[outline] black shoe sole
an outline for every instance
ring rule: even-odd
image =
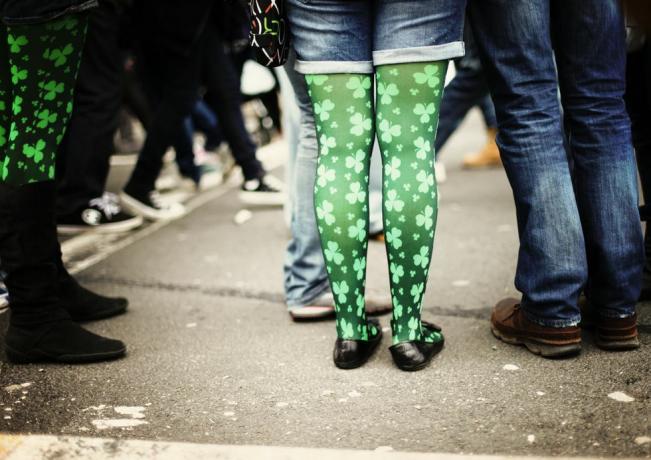
[[[100,311],[96,312],[92,315],[86,316],[76,316],[71,314],[71,319],[76,322],[83,323],[107,319],[121,315],[126,313],[128,308],[126,304],[125,306],[113,309]]]
[[[8,360],[15,364],[24,364],[50,362],[68,364],[84,364],[118,359],[126,355],[126,347],[121,349],[108,352],[85,354],[50,356],[43,353],[27,353],[15,350],[7,346],[5,350]]]
[[[524,346],[532,353],[547,358],[553,359],[573,357],[581,353],[581,343],[565,345],[553,345],[545,344],[528,339],[524,339],[505,335],[495,328],[491,327],[492,332],[495,337],[504,342],[513,345],[519,345]]]
[[[607,351],[629,351],[634,350],[640,348],[640,343],[638,337],[627,339],[614,340],[610,339],[603,339],[599,333],[595,333],[595,338],[594,336],[595,344],[601,349]]]

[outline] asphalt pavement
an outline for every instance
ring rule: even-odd
[[[101,293],[128,296],[131,305],[127,315],[89,325],[90,330],[127,341],[128,357],[115,362],[78,366],[0,364],[0,433],[29,434],[210,444],[471,454],[651,457],[651,306],[641,305],[641,350],[612,354],[596,348],[590,335],[585,333],[582,355],[563,361],[545,360],[493,339],[487,322],[491,306],[502,297],[516,294],[513,281],[517,250],[517,234],[512,196],[503,170],[464,171],[459,167],[462,155],[482,145],[481,122],[475,113],[449,143],[441,158],[448,167],[449,181],[440,187],[440,210],[433,261],[423,316],[443,326],[447,346],[427,370],[405,374],[394,367],[389,352],[390,332],[375,357],[362,368],[346,372],[333,367],[331,355],[335,334],[333,321],[294,324],[290,319],[283,301],[282,264],[288,233],[281,209],[249,208],[253,217],[239,226],[233,217],[243,209],[234,187],[225,186],[181,220],[149,229],[147,234],[103,246],[104,256],[81,266],[80,281]],[[369,291],[387,296],[388,286],[384,245],[372,242],[369,253]],[[380,319],[387,328],[389,316]]]

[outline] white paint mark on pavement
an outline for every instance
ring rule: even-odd
[[[289,404],[286,402],[277,402],[276,405],[276,407],[283,408],[283,407],[287,407]]]
[[[106,407],[106,405],[102,404],[101,405],[95,406],[91,406],[82,410],[82,412],[91,411],[95,411],[99,412],[105,409]]]
[[[135,419],[144,419],[145,417],[144,412],[146,407],[140,406],[117,406],[113,408],[115,412],[121,415],[130,416]]]
[[[541,391],[537,391],[536,394],[539,396],[544,396],[545,394],[545,393]]]
[[[235,413],[231,411],[226,411],[222,414],[226,417],[231,417],[235,415]]]
[[[637,445],[643,445],[651,443],[651,437],[647,436],[638,436],[640,437],[636,437],[634,441]]]
[[[616,391],[609,394],[608,393],[608,397],[616,401],[620,402],[624,402],[626,403],[634,401],[635,399],[625,393],[620,391]]]
[[[517,365],[511,364],[507,364],[503,366],[503,370],[512,371],[516,371],[520,369]]]
[[[98,430],[112,429],[117,428],[129,428],[138,426],[148,424],[148,422],[143,420],[129,419],[98,419],[91,422]]]
[[[186,328],[193,328],[197,327],[197,323],[187,323],[186,326]]]
[[[34,382],[24,382],[26,383],[9,385],[4,388],[4,390],[10,393],[31,386]]]

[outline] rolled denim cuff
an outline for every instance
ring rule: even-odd
[[[373,51],[373,64],[376,66],[394,64],[424,62],[430,62],[447,60],[463,56],[465,52],[464,42],[458,41],[440,45],[385,50],[377,51]]]
[[[304,292],[302,296],[296,299],[286,298],[286,302],[288,311],[290,311],[304,307],[317,299],[322,295],[330,290],[329,282],[326,278],[326,280],[312,287],[308,290]]]
[[[600,308],[598,311],[598,315],[603,318],[620,319],[624,319],[633,317],[636,313],[635,305],[628,307],[629,312],[623,313],[623,308],[614,309],[604,308]]]
[[[374,71],[373,62],[369,61],[308,61],[296,60],[295,70],[302,74],[322,75],[323,74],[372,74]]]
[[[541,318],[535,315],[533,315],[524,308],[524,305],[520,305],[525,317],[531,322],[544,327],[561,328],[577,326],[581,322],[580,314],[567,319],[551,319]]]

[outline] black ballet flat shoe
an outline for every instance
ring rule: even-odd
[[[382,330],[379,323],[376,319],[368,319],[366,323],[370,326],[375,326],[379,333],[367,341],[357,340],[348,340],[337,338],[333,353],[334,364],[341,369],[352,369],[360,367],[367,362],[379,345],[382,339]]]
[[[426,367],[431,361],[444,347],[444,340],[442,335],[440,342],[432,343],[421,341],[413,341],[403,342],[393,345],[389,348],[393,358],[394,362],[398,368],[404,371],[417,371]],[[431,323],[422,321],[423,328],[440,333],[441,328]]]

